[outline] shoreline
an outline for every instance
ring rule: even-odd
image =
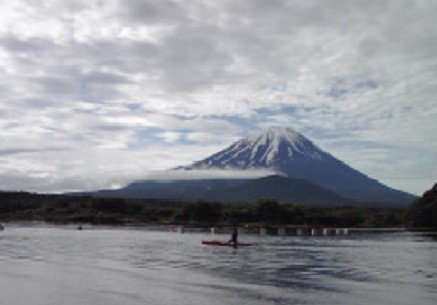
[[[225,225],[215,225],[211,226],[205,225],[198,226],[190,224],[169,224],[147,223],[124,223],[112,224],[94,223],[72,222],[62,221],[64,222],[57,222],[38,220],[20,220],[12,219],[10,220],[2,220],[0,223],[3,227],[3,229],[20,227],[51,228],[57,228],[61,227],[70,228],[75,230],[110,229],[124,229],[158,231],[181,233],[192,233],[201,232],[220,235],[231,233],[235,226]],[[393,227],[323,227],[290,225],[286,226],[275,226],[273,225],[267,226],[260,224],[254,224],[250,226],[238,226],[239,234],[252,235],[277,236],[301,236],[314,235],[312,236],[326,235],[372,234],[406,232],[419,232],[430,233],[437,232],[437,228],[421,228]],[[347,234],[341,233],[335,233],[335,230],[347,230]],[[277,234],[280,229],[284,230],[284,234]],[[322,234],[325,229],[329,230],[327,234]],[[265,230],[264,234],[260,233],[260,230]],[[298,233],[300,229],[302,233]]]

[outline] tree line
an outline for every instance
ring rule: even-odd
[[[0,192],[0,221],[32,220],[52,222],[106,224],[179,224],[197,226],[233,226],[237,225],[290,226],[355,227],[401,227],[405,225],[406,209],[339,207],[323,207],[280,204],[273,200],[263,200],[255,203],[237,204],[230,205],[218,202],[196,201],[186,202],[174,200],[136,199],[110,198],[101,198],[86,196],[46,195],[21,192]]]

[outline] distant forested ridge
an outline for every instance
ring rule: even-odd
[[[406,218],[406,222],[408,227],[414,229],[424,229],[437,230],[437,182],[432,188],[424,193],[422,197],[416,200],[409,208],[407,212]]]
[[[26,220],[72,223],[111,224],[180,224],[192,226],[227,226],[231,225],[276,226],[313,226],[336,227],[404,227],[405,209],[344,207],[314,207],[289,204],[280,204],[273,200],[264,200],[254,203],[229,205],[218,202],[141,199],[106,198],[97,198],[89,196],[46,195],[22,192],[0,192],[0,222]]]

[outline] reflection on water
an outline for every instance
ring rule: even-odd
[[[0,299],[7,304],[175,304],[287,304],[437,304],[437,251],[436,234],[398,233],[321,237],[276,237],[240,236],[240,240],[259,243],[258,248],[236,248],[201,246],[201,239],[211,239],[211,235],[201,233],[179,234],[171,232],[125,229],[97,229],[78,231],[70,227],[29,227],[11,226],[0,234]],[[214,239],[228,239],[227,235],[214,235]]]

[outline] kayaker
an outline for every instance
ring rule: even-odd
[[[229,241],[229,243],[232,243],[234,248],[237,248],[238,246],[238,229],[236,228],[234,228],[232,233],[231,238]]]

